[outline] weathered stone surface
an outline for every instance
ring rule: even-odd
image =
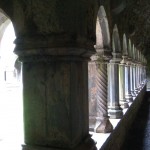
[[[67,148],[67,150],[98,150],[97,149],[95,146],[95,141],[93,141],[90,137],[90,136],[84,140],[82,141],[84,142],[80,144],[74,148],[70,148],[70,149]],[[30,146],[32,145],[23,145],[22,147],[24,148],[21,150],[66,150],[66,148],[63,149],[51,147],[46,147],[48,146],[43,147],[35,145]]]
[[[4,9],[12,21],[14,26],[17,39],[16,41],[17,47],[16,45],[16,50],[25,49],[26,45],[31,51],[31,40],[35,38],[40,41],[45,41],[42,43],[44,47],[70,47],[70,48],[77,47],[85,47],[91,51],[95,52],[93,46],[95,43],[95,37],[96,17],[98,9],[98,2],[90,0],[88,1],[80,0],[69,2],[71,1],[61,1],[57,0],[51,1],[44,1],[36,0],[38,1],[28,0],[24,1],[24,0],[20,1],[16,0],[10,0],[6,2],[0,2],[0,8]],[[18,47],[18,41],[22,46]],[[23,43],[27,40],[27,44]],[[38,42],[36,44],[40,45]]]
[[[111,119],[112,118],[121,118],[123,115],[122,109],[121,109],[119,101],[119,64],[121,60],[121,48],[119,35],[117,25],[115,25],[113,30],[112,41],[112,45],[113,51],[112,53],[113,57],[110,61],[108,69],[109,79],[109,90],[108,107],[108,113]]]
[[[89,97],[89,118],[90,130],[95,132],[111,132],[112,130],[112,126],[110,122],[109,122],[107,109],[108,91],[108,74],[107,65],[109,60],[111,56],[110,39],[109,27],[107,18],[105,10],[103,6],[100,6],[98,11],[96,25],[96,45],[94,45],[94,46],[96,50],[96,54],[91,57],[91,61],[88,66],[89,70]]]
[[[136,98],[128,110],[119,123],[108,139],[106,141],[104,144],[101,148],[101,150],[121,150],[122,148],[122,146],[125,140],[126,135],[127,135],[132,123],[133,123],[134,120],[144,98],[146,90],[146,86],[144,86],[144,87],[137,97]]]
[[[150,93],[148,92],[147,91],[144,99],[145,100],[143,100],[139,110],[138,111],[135,119],[126,137],[123,145],[121,149],[121,150],[125,150],[129,149],[130,150],[134,149],[145,150],[149,150],[150,144],[150,112]]]
[[[90,130],[94,130],[96,122],[97,112],[97,95],[96,80],[96,76],[97,72],[96,71],[96,67],[95,62],[90,62],[88,65],[88,83],[89,95],[89,99],[88,97],[89,101],[89,126]]]
[[[107,97],[108,93],[107,89],[108,84],[107,69],[107,62],[101,62],[98,60],[96,61],[90,62],[88,67],[89,69],[89,125],[90,131],[95,131],[99,133],[107,133],[112,131],[113,129],[113,128],[108,118],[107,105]]]
[[[126,100],[125,96],[126,90],[125,92],[126,88],[125,90],[125,85],[127,81],[125,80],[126,74],[127,73],[128,75],[128,72],[126,72],[125,67],[125,63],[121,63],[119,66],[119,90],[120,100],[120,104],[122,109],[127,108],[129,107],[128,102]]]
[[[70,148],[70,149],[75,147],[88,136],[89,127],[88,118],[88,78],[87,61],[82,58],[82,62],[78,57],[77,59],[72,61],[67,59],[65,60],[59,60],[55,58],[56,61],[49,59],[49,61],[27,61],[24,57],[23,64],[23,89],[24,111],[25,135],[25,143],[28,145],[36,145],[53,147],[62,148]]]
[[[121,108],[128,108],[128,103],[126,102],[125,95],[125,59],[126,57],[124,53],[124,49],[123,47],[122,54],[122,60],[119,65],[119,97]]]
[[[113,129],[113,127],[110,121],[109,122],[109,118],[105,118],[101,121],[100,125],[96,128],[96,132],[99,133],[110,133]]]

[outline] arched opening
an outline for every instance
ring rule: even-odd
[[[22,92],[22,86],[20,70],[21,68],[21,64],[22,63],[18,62],[17,56],[13,52],[15,45],[13,44],[14,38],[15,40],[15,35],[12,23],[8,18],[0,27],[0,33],[1,38],[0,47],[0,121],[1,119],[0,128],[0,149],[6,149],[8,150],[12,148],[12,144],[15,149],[20,149],[21,144],[23,141],[23,123]]]

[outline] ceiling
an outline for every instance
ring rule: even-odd
[[[137,47],[141,50],[146,54],[148,53],[148,49],[150,49],[150,0],[131,0],[133,1],[128,1],[122,17],[122,20],[125,20],[126,25],[126,29],[130,35],[130,36],[134,42],[136,46]],[[124,21],[123,22],[124,24]]]

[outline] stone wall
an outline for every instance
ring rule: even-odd
[[[126,113],[123,117],[121,121],[120,121],[115,129],[103,145],[100,150],[121,150],[121,148],[125,139],[132,124],[140,107],[141,104],[144,99],[144,98],[146,91],[146,86],[144,86],[144,87],[134,101]]]

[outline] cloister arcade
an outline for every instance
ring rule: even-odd
[[[109,119],[119,119],[123,118],[123,113],[124,115],[123,109],[127,110],[134,102],[143,88],[145,88],[146,82],[146,60],[144,56],[134,45],[131,40],[126,38],[125,32],[122,36],[121,44],[118,29],[116,24],[113,29],[112,38],[112,51],[111,46],[108,23],[105,11],[103,6],[101,6],[98,12],[97,27],[96,33],[97,37],[95,48],[97,53],[91,57],[91,62],[89,62],[89,117],[90,131],[98,133],[108,133],[113,131],[113,127]]]
[[[6,27],[12,21],[16,35],[14,52],[22,63],[23,108],[24,126],[24,143],[22,143],[22,150],[94,150],[99,149],[114,150],[117,146],[116,150],[120,149],[128,128],[129,128],[142,101],[146,90],[146,74],[147,60],[142,51],[136,45],[128,33],[119,30],[119,25],[115,22],[110,22],[110,15],[105,9],[105,7],[89,0],[87,7],[82,10],[83,6],[83,2],[67,5],[56,5],[55,2],[49,2],[45,3],[40,1],[34,2],[11,2],[14,6],[9,6],[9,10],[4,2],[0,2],[0,6],[3,10],[0,13],[1,18],[0,27],[0,41],[2,38]],[[113,140],[120,131],[118,145],[112,144]],[[109,134],[106,139],[105,143],[101,143],[102,134]],[[114,128],[113,120],[117,120],[117,124]],[[68,19],[74,17],[69,23]],[[48,3],[49,3],[49,9],[46,9]],[[57,6],[60,9],[58,12]],[[131,123],[124,125],[127,122]]]
[[[110,132],[112,129],[108,120],[108,115],[111,118],[122,118],[123,114],[122,109],[129,107],[128,103],[133,102],[133,100],[138,94],[146,82],[146,61],[144,57],[140,51],[135,48],[130,39],[127,40],[126,35],[122,35],[123,42],[121,44],[119,35],[117,25],[114,26],[112,37],[112,55],[111,55],[109,30],[106,15],[102,5],[99,10],[98,17],[97,23],[99,27],[104,27],[100,30],[97,30],[97,36],[98,34],[97,42],[95,47],[97,51],[96,55],[92,56],[92,60],[89,64],[89,91],[90,95],[89,98],[89,102],[91,122],[96,122],[102,120],[101,126],[102,124],[103,129],[97,128],[97,132]],[[103,25],[99,24],[103,22]],[[104,31],[103,35],[101,31]],[[105,33],[104,38],[102,37]],[[107,110],[107,105],[108,107],[108,113]],[[100,18],[102,16],[105,18]],[[94,119],[96,121],[91,121]],[[107,124],[107,128],[105,128],[106,126]],[[107,76],[108,73],[108,78]],[[109,77],[109,82],[108,80]],[[104,120],[104,125],[103,123]]]

